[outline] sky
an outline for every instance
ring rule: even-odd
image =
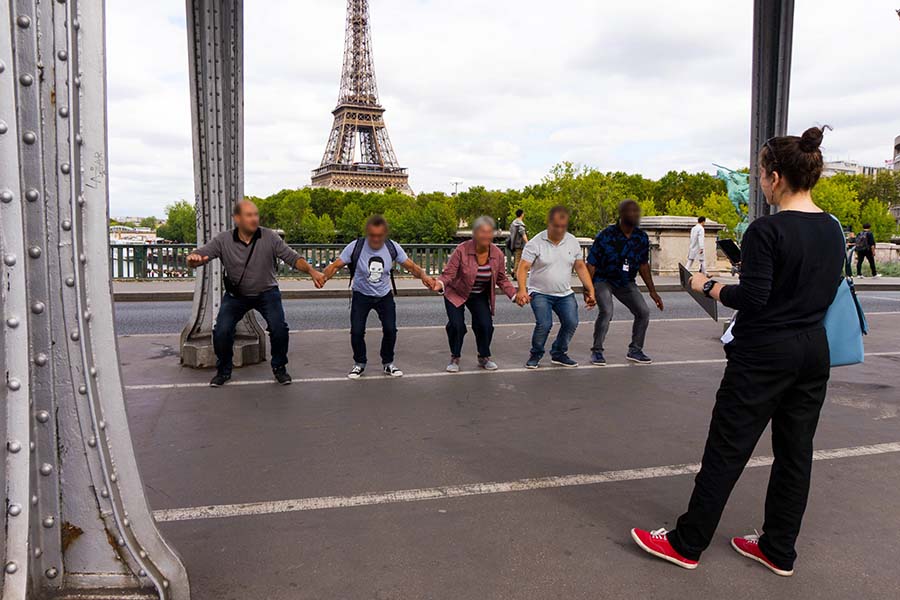
[[[466,187],[517,188],[539,182],[555,163],[570,161],[603,170],[633,172],[656,178],[670,170],[713,171],[712,162],[739,168],[748,164],[749,145],[752,0],[645,0],[638,2],[573,0],[370,0],[376,75],[388,130],[401,165],[408,168],[414,191],[452,191],[454,180]],[[164,216],[166,204],[194,196],[185,0],[107,0],[110,206],[112,216]],[[249,0],[245,2],[245,193],[258,196],[309,184],[311,170],[319,165],[336,106],[342,60],[346,3],[342,0]],[[900,0],[796,0],[790,131],[797,134],[810,125],[831,124],[824,146],[827,159],[849,159],[880,166],[891,156],[894,137],[900,135],[900,22],[895,13]]]

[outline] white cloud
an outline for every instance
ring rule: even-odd
[[[536,182],[556,161],[573,160],[608,170],[638,171],[654,178],[671,169],[710,169],[712,161],[739,166],[746,163],[749,150],[751,0],[644,1],[631,3],[561,0],[551,4],[535,0],[371,0],[376,71],[390,135],[401,163],[410,169],[412,186],[418,190],[448,189],[457,177],[467,185],[517,187]],[[340,0],[271,0],[245,3],[246,192],[257,195],[306,184],[321,159],[337,96],[342,55],[345,3]],[[111,209],[114,215],[162,213],[166,204],[193,194],[184,0],[158,0],[152,3],[108,0]],[[825,138],[828,155],[878,165],[889,156],[893,138],[900,133],[900,62],[900,23],[885,0],[859,0],[850,10],[842,0],[797,0],[791,130],[826,121],[836,129]]]

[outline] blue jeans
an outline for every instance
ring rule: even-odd
[[[271,368],[276,372],[283,370],[288,362],[289,329],[285,318],[280,290],[276,287],[268,290],[257,296],[249,297],[243,296],[237,297],[225,292],[218,314],[213,334],[214,349],[217,357],[217,370],[220,374],[230,375],[233,365],[233,349],[236,326],[250,310],[258,310],[266,322],[270,338],[271,352]]]
[[[532,338],[531,354],[541,358],[544,354],[545,346],[553,324],[552,315],[554,311],[560,320],[560,329],[550,351],[551,357],[555,358],[567,354],[569,344],[576,331],[579,322],[577,301],[574,293],[563,297],[553,296],[535,292],[531,296],[531,301],[530,305],[535,315],[536,323]]]

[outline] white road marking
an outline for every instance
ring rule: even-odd
[[[503,482],[476,483],[382,492],[374,492],[348,496],[332,496],[275,501],[169,509],[153,511],[156,521],[163,522],[239,517],[412,502],[579,486],[584,486],[627,481],[644,480],[694,474],[700,470],[700,463],[693,463],[602,472],[601,473],[529,478]],[[900,442],[870,445],[814,451],[814,460],[818,461],[896,453],[900,453]],[[774,461],[772,456],[757,456],[748,461],[747,468],[757,468],[771,465]]]
[[[865,296],[868,300],[868,298],[886,301],[900,302],[900,297],[891,297],[875,296],[871,296],[867,295]]]
[[[402,379],[427,379],[444,377],[491,376],[498,374],[514,374],[567,371],[571,369],[563,367],[550,366],[545,363],[539,369],[530,370],[523,367],[503,368],[493,371],[474,369],[457,373],[450,373],[443,371],[405,374]],[[632,363],[611,363],[604,366],[595,366],[588,363],[580,365],[580,369],[588,368],[605,370],[621,368],[643,369],[664,366],[682,366],[704,364],[721,364],[727,361],[723,358],[711,359],[656,361],[649,365],[636,365]],[[357,380],[351,380],[344,376],[319,377],[294,379],[293,384],[328,383],[344,382],[355,385],[367,382],[386,381],[397,381],[384,376],[376,365],[369,374]],[[208,382],[191,382],[189,383],[139,384],[124,386],[127,391],[203,388],[208,387]],[[227,387],[242,386],[273,385],[275,379],[264,379],[262,380],[241,380],[228,382]],[[865,357],[900,356],[899,352],[883,352],[867,353]]]

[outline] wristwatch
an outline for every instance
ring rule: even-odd
[[[713,289],[717,282],[713,279],[709,279],[703,286],[702,290],[705,296],[711,297],[712,288]]]

